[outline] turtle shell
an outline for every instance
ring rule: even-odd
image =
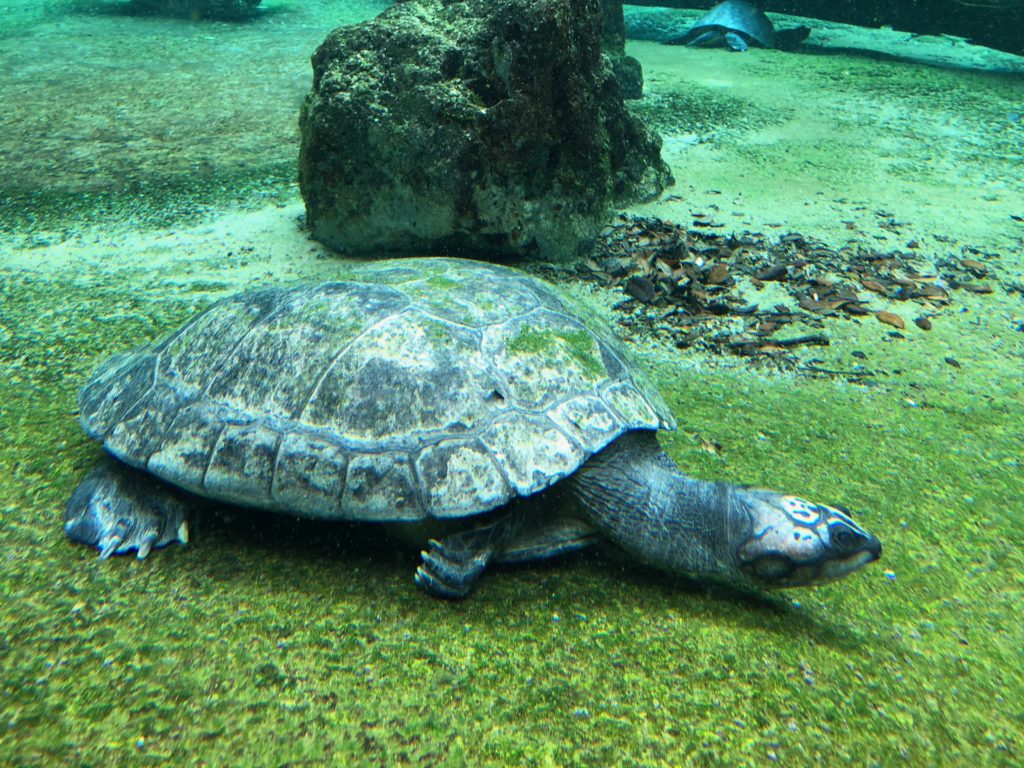
[[[748,41],[765,48],[773,48],[775,43],[775,34],[773,25],[764,13],[754,5],[744,0],[725,0],[712,8],[694,24],[694,26],[678,41],[684,45],[688,45],[709,31],[728,32],[735,32],[744,36]]]
[[[673,418],[663,400],[631,362],[612,332],[553,286],[510,268],[459,259],[402,259],[352,267],[343,280],[303,286],[262,289],[221,300],[164,339],[104,362],[78,395],[83,428],[122,461],[205,497],[307,517],[377,521],[460,517],[488,511],[517,496],[532,495],[573,472],[591,455],[628,430],[674,428]]]

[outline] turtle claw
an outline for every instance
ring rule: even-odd
[[[100,542],[100,550],[99,559],[104,560],[109,559],[110,556],[116,553],[123,541],[123,537],[116,535],[112,535]]]
[[[418,567],[415,577],[415,584],[432,596],[447,599],[461,599],[467,596],[473,585],[485,569],[491,555],[490,551],[480,552],[453,552],[438,540],[432,539],[428,542],[429,550],[421,552],[422,564]]]
[[[150,530],[139,540],[137,555],[137,559],[142,560],[147,557],[154,545],[156,545],[159,539],[159,533],[155,530]]]
[[[105,459],[80,484],[67,504],[65,532],[71,540],[98,548],[101,561],[136,549],[138,559],[145,559],[152,549],[178,541],[188,543],[187,507],[175,491],[168,486],[110,459]]]
[[[417,570],[414,579],[417,586],[433,597],[454,600],[462,599],[467,596],[469,590],[454,588],[438,578],[426,568],[421,565]]]

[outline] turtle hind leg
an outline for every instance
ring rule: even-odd
[[[548,522],[539,522],[533,518],[527,525],[528,515],[523,511],[517,511],[503,517],[492,523],[454,534],[441,540],[431,539],[428,550],[421,553],[423,562],[417,569],[415,580],[419,587],[432,596],[450,599],[461,599],[467,596],[472,587],[490,562],[515,563],[551,557],[588,546],[599,538],[598,532],[591,526],[581,520],[560,516]]]
[[[73,541],[99,548],[101,560],[136,549],[139,560],[145,558],[152,549],[178,541],[184,544],[188,542],[187,504],[184,495],[161,481],[106,456],[78,486],[67,503],[65,515],[65,534]]]

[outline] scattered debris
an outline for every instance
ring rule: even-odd
[[[912,321],[918,330],[931,330],[933,317],[951,302],[950,291],[959,290],[991,294],[992,286],[977,280],[992,277],[994,255],[965,246],[957,256],[931,260],[912,239],[906,251],[880,252],[853,244],[836,249],[798,233],[789,233],[773,240],[759,233],[722,234],[709,214],[695,214],[692,229],[658,218],[621,215],[603,231],[594,255],[575,271],[579,277],[623,289],[626,298],[615,307],[632,315],[630,320],[659,335],[666,335],[679,347],[695,347],[753,358],[795,363],[791,350],[804,345],[828,346],[824,318],[857,318],[871,315],[895,329],[888,334],[902,340],[907,321],[897,312],[869,306],[877,301],[898,302],[912,301],[925,310]],[[856,364],[853,371],[834,371],[806,364],[800,369],[859,378],[874,375]],[[772,306],[749,304],[740,287],[766,291]],[[902,227],[888,212],[878,212],[891,229]],[[811,332],[784,334],[784,330],[795,323]],[[793,301],[778,304],[780,290]]]
[[[701,443],[700,448],[706,452],[713,455],[721,455],[723,452],[723,447],[719,442],[705,438],[701,438]]]
[[[899,329],[905,329],[905,322],[901,316],[892,312],[881,310],[875,313],[876,318],[881,322],[890,325]]]

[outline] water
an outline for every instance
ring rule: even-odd
[[[947,39],[815,22],[800,52],[697,50],[657,45],[650,30],[687,26],[701,11],[627,8],[628,52],[644,65],[645,97],[630,108],[661,132],[677,184],[660,199],[628,211],[723,235],[760,231],[769,242],[796,231],[832,253],[819,276],[849,281],[855,249],[896,253],[949,294],[948,304],[883,296],[859,284],[867,308],[901,316],[902,330],[872,316],[814,315],[771,338],[824,332],[830,346],[793,348],[791,365],[738,357],[707,341],[680,349],[666,308],[613,310],[624,294],[556,274],[566,291],[600,311],[626,336],[682,426],[662,442],[680,466],[700,477],[780,488],[848,506],[885,543],[884,559],[834,586],[763,595],[666,577],[603,551],[487,573],[468,601],[452,604],[428,600],[411,583],[418,555],[352,527],[208,509],[196,523],[192,545],[103,562],[62,535],[63,503],[101,453],[76,422],[75,394],[99,360],[165,334],[217,299],[256,285],[336,278],[344,263],[305,236],[297,184],[298,108],[310,86],[309,56],[332,28],[375,16],[385,4],[264,2],[266,13],[246,24],[122,16],[108,6],[20,1],[6,9],[0,48],[0,549],[0,763],[13,765],[98,764],[631,764],[810,765],[840,759],[856,765],[1018,764],[1021,760],[1024,570],[1020,511],[1024,502],[1024,303],[1023,60]],[[750,304],[797,306],[788,283],[743,280],[737,289]],[[746,333],[743,318],[725,317],[718,333]]]

